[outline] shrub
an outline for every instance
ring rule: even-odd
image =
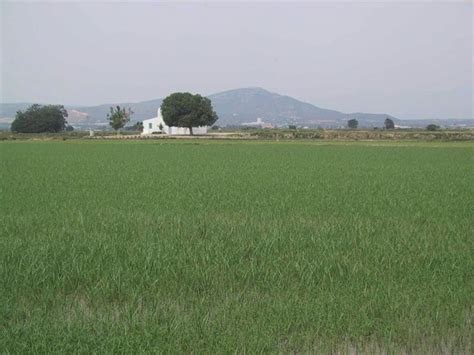
[[[348,121],[348,128],[353,129],[357,129],[358,125],[358,123],[357,119],[352,119]]]
[[[49,132],[56,133],[64,130],[67,124],[65,117],[69,116],[66,110],[62,105],[47,105],[45,106],[34,104],[25,111],[18,111],[13,122],[10,129],[14,132],[23,133],[38,133]]]
[[[386,118],[384,122],[384,125],[385,129],[394,129],[395,127],[395,125],[393,120],[389,118]]]
[[[440,126],[439,126],[435,124],[429,124],[426,128],[426,130],[431,131],[436,131],[440,129]]]

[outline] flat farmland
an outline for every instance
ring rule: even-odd
[[[172,352],[178,353],[283,352],[446,352],[469,353],[471,349],[474,283],[473,241],[474,149],[473,142],[379,142],[145,141],[77,141],[16,141],[0,143],[0,350],[13,353]]]

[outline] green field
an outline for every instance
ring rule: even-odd
[[[78,141],[54,142],[0,142],[0,348],[2,353],[140,352],[144,351],[186,353],[275,352],[386,351],[471,353],[474,282],[473,242],[474,143],[354,142],[282,142],[130,141],[96,142]]]

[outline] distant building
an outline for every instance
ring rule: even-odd
[[[242,126],[252,127],[259,128],[274,128],[273,124],[264,122],[259,116],[256,121],[252,122],[242,123]]]
[[[155,133],[161,133],[171,135],[189,135],[190,133],[189,128],[181,127],[170,127],[166,125],[163,119],[161,112],[161,108],[158,108],[157,112],[157,116],[143,121],[143,128],[142,135],[147,135]],[[207,126],[203,126],[201,127],[193,127],[193,134],[199,135],[202,134],[207,134]]]
[[[256,121],[252,122],[250,122],[242,123],[243,126],[254,127],[259,127],[264,123],[260,117],[258,117]]]

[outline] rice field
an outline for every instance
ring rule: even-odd
[[[2,353],[130,353],[149,352],[172,353],[294,353],[363,352],[472,353],[474,274],[473,248],[474,144],[457,142],[252,142],[168,141],[15,141],[0,143],[0,348]]]

